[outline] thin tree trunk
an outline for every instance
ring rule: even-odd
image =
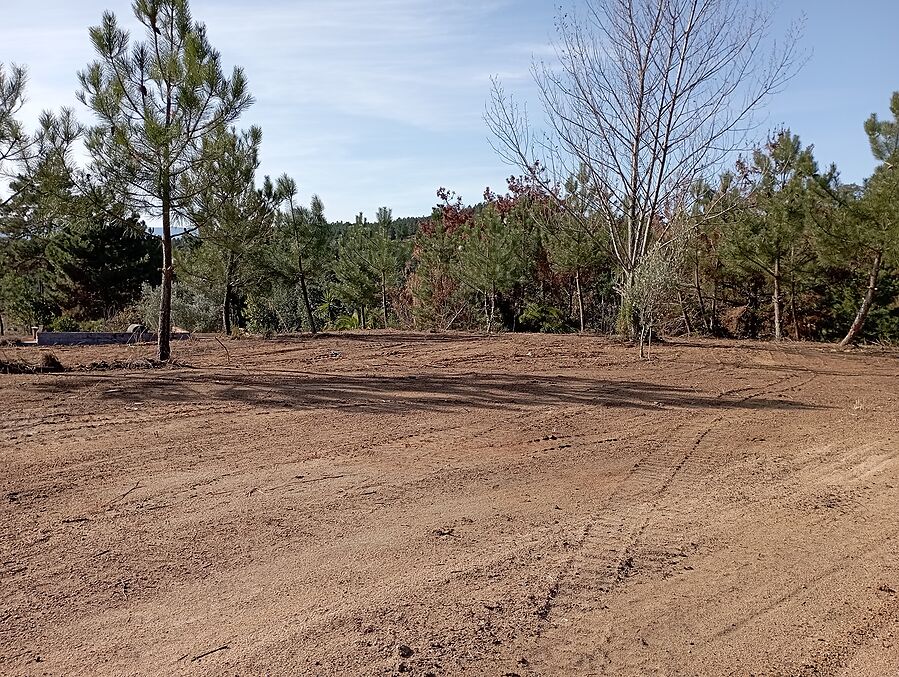
[[[162,265],[161,294],[158,329],[157,348],[157,357],[160,362],[167,362],[171,356],[171,331],[172,327],[171,312],[173,269],[171,226],[171,186],[167,176],[164,180],[162,195],[162,252],[163,256]]]
[[[224,295],[222,309],[222,316],[224,333],[230,337],[232,328],[231,322],[232,306],[232,282],[234,257],[233,252],[229,251],[228,256],[225,273],[225,280]]]
[[[226,335],[230,336],[232,331],[231,322],[231,291],[230,284],[226,283],[222,308],[222,312],[223,330]]]
[[[585,329],[583,299],[580,277],[580,267],[576,268],[575,279],[577,299],[578,306],[579,324],[580,332],[583,333]]]
[[[793,324],[793,328],[796,341],[801,341],[802,339],[801,331],[796,303],[795,281],[791,281],[791,289],[790,308]]]
[[[863,327],[872,305],[876,291],[876,286],[882,262],[883,252],[878,250],[875,255],[871,270],[869,274],[868,287],[862,303],[859,309],[855,319],[849,331],[839,345],[844,347],[852,343],[860,333]]]
[[[366,328],[366,321],[365,308],[364,304],[360,306],[360,312],[361,328],[364,329]]]
[[[793,325],[795,340],[800,342],[801,338],[801,334],[796,305],[796,288],[795,271],[796,267],[795,260],[795,247],[791,247],[790,291],[790,309]]]
[[[780,262],[779,257],[774,261],[773,290],[772,299],[773,303],[774,323],[774,335],[775,341],[782,341],[782,335],[780,285],[781,281],[780,270]]]
[[[616,326],[618,332],[624,340],[637,341],[639,337],[640,324],[631,298],[632,296],[633,272],[625,270],[623,273],[623,281],[622,291],[619,295],[621,300]]]
[[[298,262],[299,280],[310,331],[313,335],[317,333],[318,329],[315,320],[309,297],[304,270],[303,265],[302,256],[298,256]]]
[[[685,329],[688,336],[691,336],[693,332],[693,327],[688,315],[683,296],[682,292],[678,289],[678,297],[679,301],[682,311],[682,315],[685,325]]]
[[[709,327],[711,334],[718,336],[720,329],[719,325],[718,302],[718,276],[721,268],[720,261],[716,261],[715,274],[713,279],[711,316],[709,319]]]
[[[2,313],[0,313],[0,336],[4,336],[5,334],[5,326],[3,320]]]
[[[701,286],[698,252],[694,268],[694,284],[700,317],[700,323],[710,331],[712,330],[711,323],[707,318],[704,298]]]
[[[385,329],[389,328],[388,315],[387,293],[386,284],[386,274],[382,272],[381,275],[382,301],[383,310],[384,318],[384,327]]]
[[[490,313],[488,323],[488,334],[492,332],[492,328],[494,320],[495,313],[496,293],[495,288],[492,288],[490,298]]]

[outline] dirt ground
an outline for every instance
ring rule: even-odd
[[[180,367],[0,376],[0,673],[7,675],[521,675],[899,675],[899,355],[882,351],[835,352],[829,345],[674,342],[658,348],[651,362],[639,362],[632,350],[598,338],[506,335],[493,338],[369,332],[267,341],[199,339],[174,346]],[[53,349],[64,365],[147,357],[150,346]],[[38,348],[3,348],[0,357],[37,360]]]

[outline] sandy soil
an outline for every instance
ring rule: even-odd
[[[837,353],[825,346],[695,342],[663,345],[649,363],[636,360],[633,350],[590,337],[424,335],[371,332],[306,339],[223,342],[206,338],[175,346],[180,368],[0,376],[0,673],[12,675],[551,675],[897,675],[899,669],[899,356],[882,352]],[[150,355],[148,347],[53,349],[65,365]],[[34,359],[38,349],[2,349],[7,357]]]

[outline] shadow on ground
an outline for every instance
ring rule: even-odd
[[[119,374],[68,374],[34,383],[37,389],[50,393],[73,393],[90,390],[101,400],[128,403],[187,403],[223,401],[270,409],[296,408],[351,407],[387,412],[407,412],[414,409],[447,411],[486,408],[525,408],[558,405],[576,405],[655,409],[666,407],[713,409],[731,408],[796,410],[821,408],[807,403],[777,399],[777,392],[766,392],[761,388],[732,395],[706,395],[689,388],[632,380],[601,380],[572,377],[549,377],[492,373],[478,374],[387,376],[328,374],[282,371],[275,372],[217,370],[200,372],[184,371]]]

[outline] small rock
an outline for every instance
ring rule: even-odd
[[[399,656],[403,658],[407,658],[411,657],[414,653],[413,649],[407,645],[401,644],[397,646],[397,652]]]

